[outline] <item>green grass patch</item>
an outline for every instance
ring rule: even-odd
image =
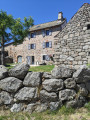
[[[86,103],[84,107],[90,112],[90,102],[89,102],[87,103]]]
[[[54,67],[54,65],[43,65],[39,66],[31,66],[29,70],[29,71],[38,72],[51,72]]]

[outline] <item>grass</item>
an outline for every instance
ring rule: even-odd
[[[12,113],[9,111],[0,111],[0,120],[90,120],[90,111],[87,111],[90,109],[88,109],[90,106],[89,107],[90,103],[89,104],[88,102],[87,107],[85,107],[78,109],[67,108],[64,106],[59,109],[59,110],[54,111],[46,110],[45,112],[37,113],[36,112],[31,114],[27,112],[24,112]]]
[[[51,72],[51,71],[54,67],[54,65],[42,65],[40,66],[34,66],[36,67],[31,66],[29,70],[29,71],[38,72]]]
[[[51,72],[51,71],[54,67],[54,65],[42,65],[40,66],[30,66],[30,67],[29,71],[36,72]],[[6,64],[6,66],[9,70],[10,69],[12,68],[16,65],[18,64],[16,63],[17,64],[13,63],[11,64]]]

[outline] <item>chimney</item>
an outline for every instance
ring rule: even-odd
[[[63,14],[64,13],[60,12],[58,14],[58,20],[62,22],[63,20]]]

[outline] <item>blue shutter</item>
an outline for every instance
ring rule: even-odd
[[[52,41],[50,41],[49,44],[49,48],[52,48]]]
[[[44,41],[43,44],[43,50],[46,46],[46,43]]]
[[[34,32],[34,39],[36,36],[36,32]]]
[[[34,44],[34,49],[36,49],[36,44]]]
[[[50,28],[49,33],[49,35],[52,35],[52,30]]]
[[[31,48],[31,44],[28,44],[28,50],[32,49]]]
[[[50,61],[50,59],[49,55],[46,55],[45,57],[46,61]]]
[[[28,34],[28,38],[30,41],[31,36],[30,35],[30,31]]]
[[[45,30],[42,30],[42,36],[45,37]]]

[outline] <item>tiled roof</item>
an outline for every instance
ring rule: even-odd
[[[65,22],[66,19],[63,19],[63,21],[58,20],[54,21],[41,24],[35,25],[29,29],[31,30],[29,31],[33,31],[43,29],[52,27],[60,25]]]

